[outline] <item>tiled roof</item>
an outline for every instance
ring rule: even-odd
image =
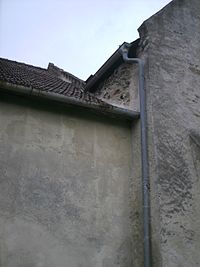
[[[96,104],[103,102],[92,95],[93,94],[84,91],[85,82],[71,74],[57,67],[50,63],[47,69],[42,68],[6,59],[0,58],[0,81],[22,86],[29,87],[43,91],[56,93],[77,99],[84,102],[90,102]]]

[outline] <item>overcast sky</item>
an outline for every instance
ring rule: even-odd
[[[165,6],[171,0],[103,0],[99,1],[95,0],[0,0],[0,57],[8,58],[14,60],[46,68],[50,61],[59,67],[85,80],[90,74],[94,74],[99,68],[124,41],[130,42],[138,38],[137,28],[141,25],[142,22]]]

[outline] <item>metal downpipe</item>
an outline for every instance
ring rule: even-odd
[[[139,87],[140,109],[140,120],[141,142],[141,154],[142,176],[142,180],[143,202],[143,220],[144,242],[144,267],[151,267],[151,253],[150,230],[150,191],[149,172],[148,157],[147,134],[147,127],[146,104],[146,97],[144,85],[144,63],[142,59],[138,58],[128,58],[128,51],[127,46],[123,48],[122,47],[121,51],[124,62],[129,63],[137,63],[139,67]]]

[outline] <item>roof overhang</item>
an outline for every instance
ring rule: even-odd
[[[102,66],[95,74],[90,76],[86,81],[85,91],[86,90],[91,92],[95,92],[96,91],[99,84],[104,80],[110,76],[116,68],[120,66],[124,61],[123,60],[121,50],[124,48],[122,47],[127,47],[128,49],[128,55],[131,57],[135,57],[136,55],[136,53],[140,39],[138,39],[131,43],[124,42]]]
[[[36,98],[53,101],[58,103],[62,103],[67,105],[68,106],[72,106],[82,108],[89,111],[97,114],[101,114],[105,116],[116,118],[129,120],[133,120],[138,119],[140,115],[138,111],[134,111],[115,106],[106,103],[102,101],[98,104],[85,102],[78,99],[66,96],[61,94],[50,92],[40,90],[29,87],[22,86],[0,81],[0,93],[12,94],[17,95],[23,95],[23,96]]]

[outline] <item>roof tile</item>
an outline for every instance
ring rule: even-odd
[[[84,102],[89,102],[95,104],[105,103],[95,97],[90,93],[84,91],[85,83],[84,81],[65,71],[57,67],[50,63],[47,69],[42,68],[10,60],[2,58],[0,58],[0,81],[7,82],[12,84],[19,85],[27,87],[31,87],[43,91],[52,92],[74,98]]]

